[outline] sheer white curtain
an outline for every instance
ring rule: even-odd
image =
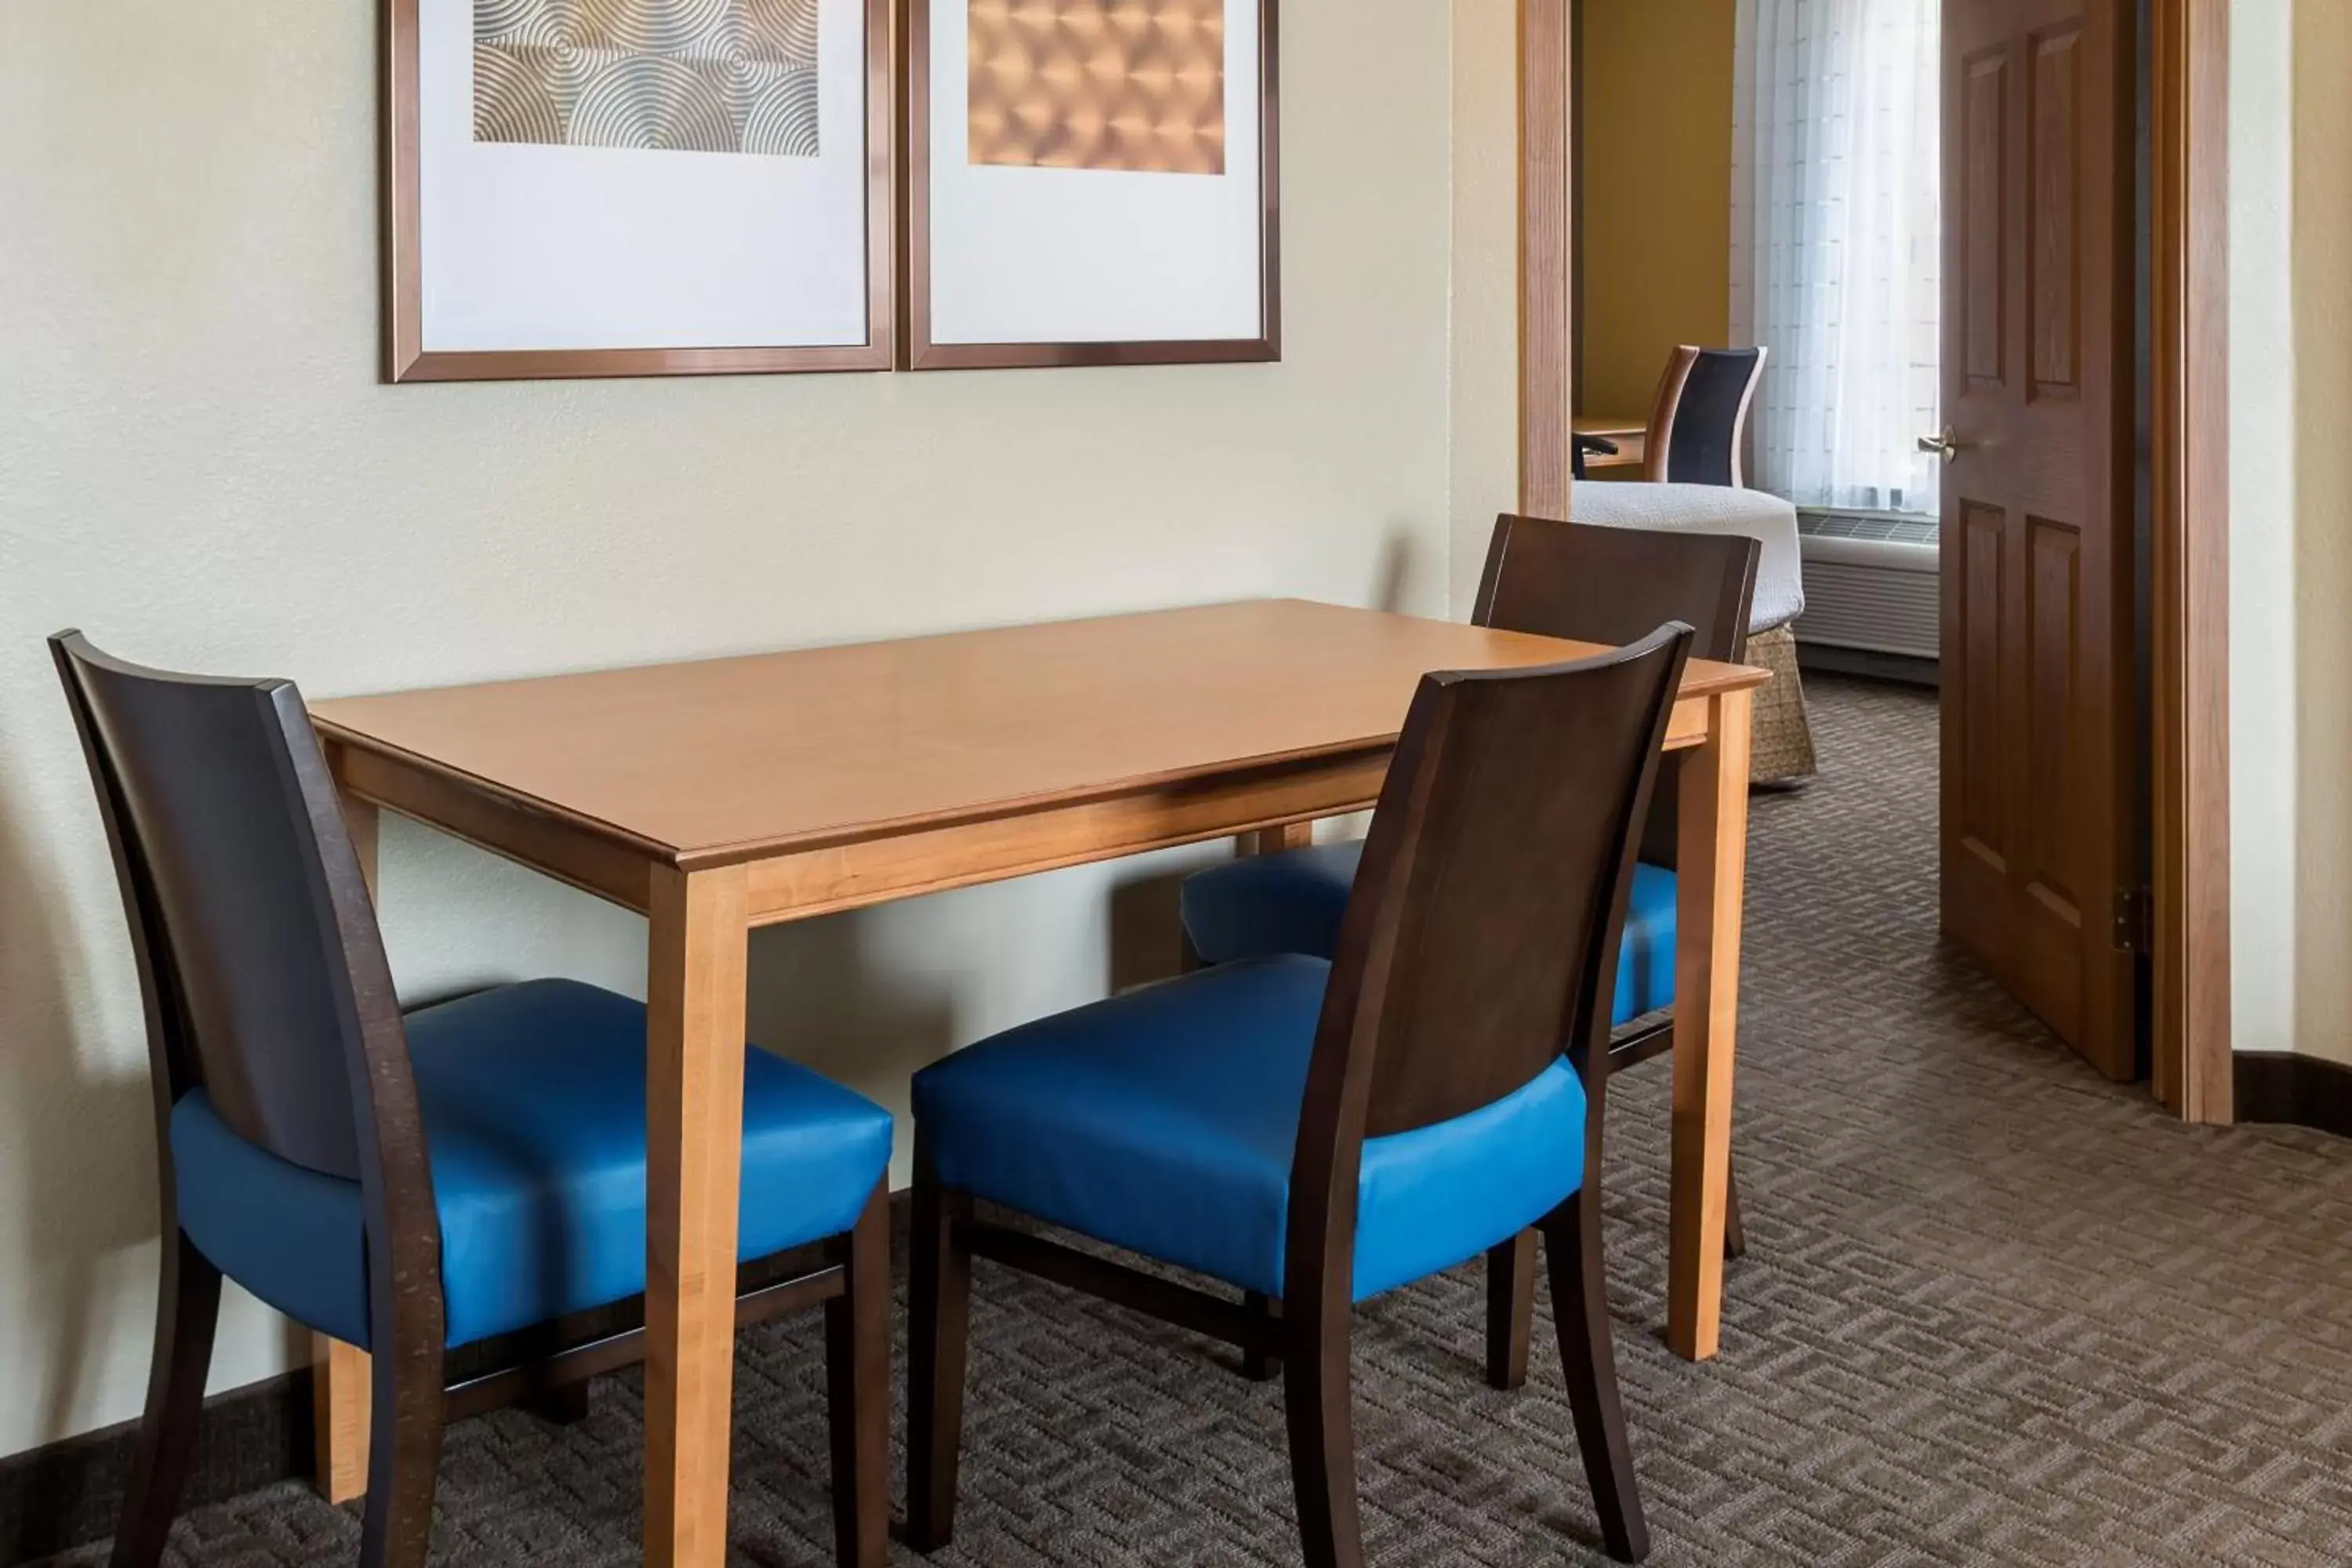
[[[1735,340],[1770,349],[1753,415],[1756,445],[1753,483],[1809,507],[1933,511],[1937,507],[1937,462],[1916,450],[1916,437],[1938,427],[1940,0],[1739,0],[1735,74],[1731,327]]]

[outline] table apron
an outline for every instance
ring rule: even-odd
[[[331,741],[326,750],[339,786],[347,793],[643,915],[650,910],[650,877],[661,852],[613,837],[610,834],[515,801],[511,796],[429,766]]]
[[[751,864],[750,908],[753,924],[773,923],[1224,837],[1256,829],[1367,809],[1376,802],[1391,754],[1387,749],[1250,770],[1130,795],[784,855]]]
[[[748,858],[750,923],[767,925],[1367,809],[1377,802],[1391,752],[1379,749],[1247,767],[1135,793],[753,858]],[[649,879],[669,852],[519,801],[492,788],[414,761],[331,739],[328,751],[339,784],[346,792],[641,914],[650,908]],[[1714,720],[1708,697],[1679,700],[1670,720],[1666,746],[1679,751],[1704,742]],[[709,856],[680,868],[728,863],[727,857]]]

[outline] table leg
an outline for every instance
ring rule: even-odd
[[[1671,1234],[1667,1338],[1673,1352],[1693,1361],[1716,1355],[1719,1331],[1747,837],[1751,695],[1740,689],[1711,700],[1707,740],[1682,754],[1677,879],[1678,889],[1672,1101]]]
[[[645,1563],[651,1568],[718,1568],[726,1554],[746,999],[747,878],[740,866],[689,874],[656,869],[650,899],[647,1071],[647,1264],[646,1292]]]
[[[368,1352],[326,1335],[313,1332],[314,1485],[326,1501],[339,1505],[363,1496],[367,1489],[371,1404],[371,1368]]]
[[[315,1486],[328,1501],[338,1505],[363,1496],[367,1488],[371,1402],[371,1371],[368,1352],[326,1335],[312,1334]],[[340,801],[347,829],[372,897],[378,897],[378,807],[346,793]]]
[[[1311,821],[1287,824],[1244,833],[1240,837],[1240,850],[1244,855],[1274,854],[1307,847],[1313,843],[1313,825]]]

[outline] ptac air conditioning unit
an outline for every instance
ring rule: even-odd
[[[1940,651],[1939,521],[1933,517],[1804,513],[1798,518],[1806,612],[1793,625],[1800,644],[1934,660]]]

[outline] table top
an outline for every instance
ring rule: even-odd
[[[1580,415],[1571,417],[1572,433],[1605,437],[1646,435],[1648,422],[1646,416],[1596,415]]]
[[[1433,669],[1523,667],[1594,654],[1594,646],[1369,610],[1277,599],[320,701],[310,711],[328,741],[399,758],[549,814],[623,835],[682,863],[718,865],[1184,784],[1265,763],[1381,749],[1393,743],[1422,673]],[[1685,674],[1684,699],[1754,686],[1769,678],[1759,669],[1693,660]]]

